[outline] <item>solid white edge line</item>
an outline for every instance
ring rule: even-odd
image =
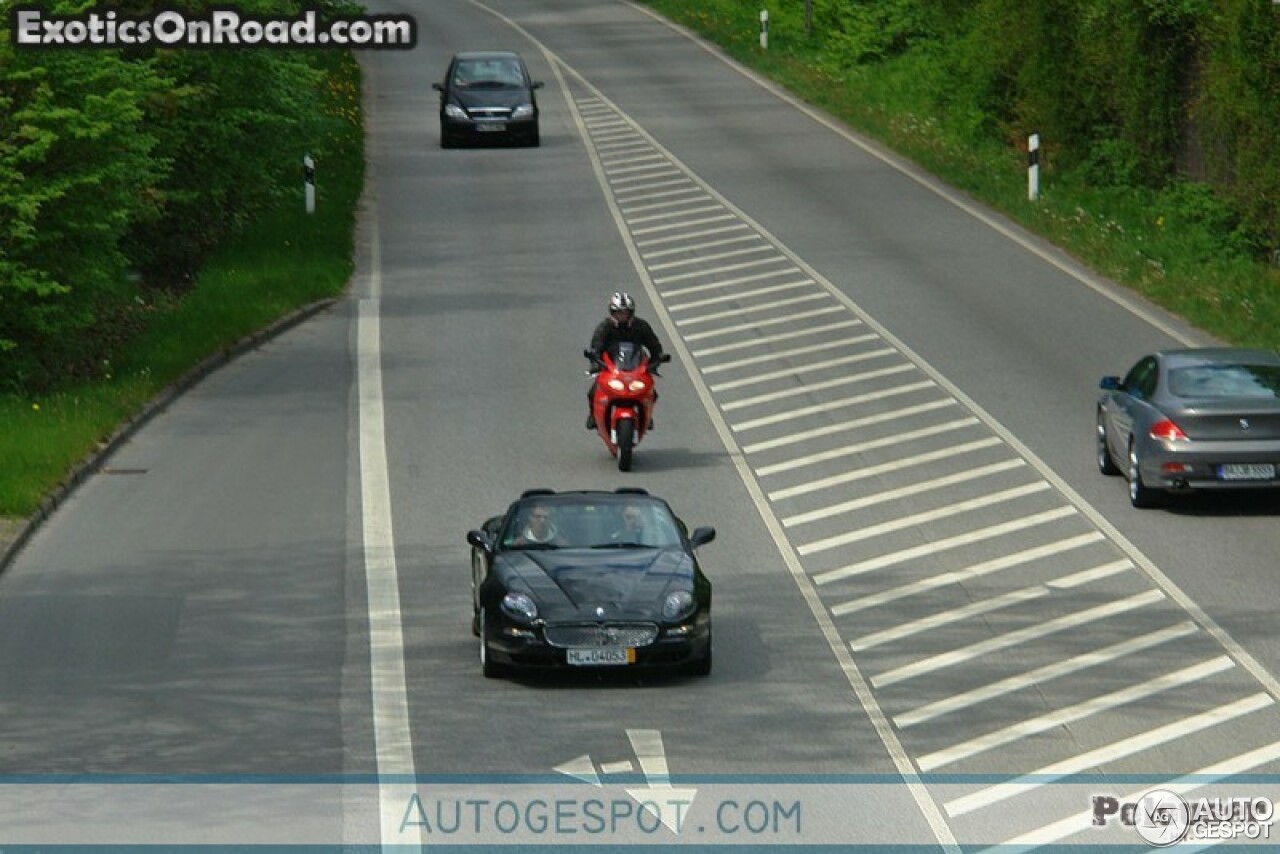
[[[383,847],[422,844],[419,828],[401,832],[404,807],[414,790],[415,764],[407,696],[403,637],[386,446],[380,343],[381,250],[376,207],[371,212],[369,297],[359,299],[357,319],[357,368],[362,531],[370,642],[370,687],[378,787],[380,833]]]

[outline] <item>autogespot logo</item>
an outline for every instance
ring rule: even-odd
[[[1185,801],[1178,795],[1170,791],[1157,789],[1147,793],[1139,801],[1135,816],[1135,828],[1144,841],[1156,847],[1163,847],[1171,845],[1179,841],[1185,836],[1189,826],[1189,810]]]
[[[1155,789],[1144,794],[1135,802],[1122,803],[1118,798],[1108,795],[1092,796],[1092,824],[1100,828],[1116,817],[1122,825],[1133,827],[1144,841],[1153,847],[1166,847],[1181,842],[1214,842],[1234,839],[1269,840],[1275,813],[1274,803],[1266,797],[1242,798],[1200,798],[1188,802],[1171,790]]]

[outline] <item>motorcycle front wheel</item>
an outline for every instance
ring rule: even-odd
[[[630,418],[619,421],[616,430],[616,441],[618,452],[617,458],[619,470],[625,472],[631,470],[634,444],[634,435],[635,423]]]

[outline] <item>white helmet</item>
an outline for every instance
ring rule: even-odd
[[[609,301],[609,312],[626,311],[634,313],[635,309],[635,303],[632,297],[626,292],[615,292],[611,297]]]

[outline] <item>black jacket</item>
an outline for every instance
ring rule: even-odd
[[[655,361],[663,354],[663,348],[652,328],[645,320],[633,316],[625,326],[616,325],[611,318],[605,318],[596,328],[592,336],[590,347],[592,352],[598,354],[606,352],[618,343],[629,342],[645,348],[648,352],[651,361]]]

